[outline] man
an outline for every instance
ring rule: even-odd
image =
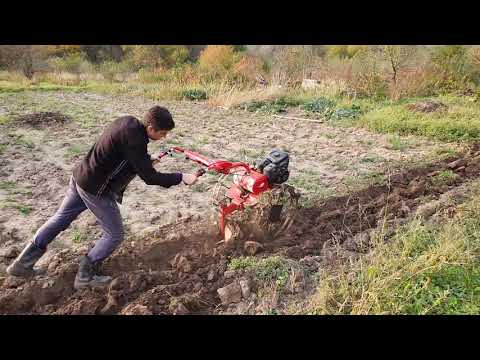
[[[192,174],[172,173],[159,173],[153,167],[152,157],[146,152],[149,140],[156,141],[164,138],[175,125],[170,113],[165,107],[153,106],[145,115],[142,122],[132,116],[122,116],[109,125],[81,162],[74,168],[67,193],[59,209],[35,234],[32,241],[7,269],[7,273],[14,276],[29,277],[35,274],[33,267],[46,251],[48,245],[58,234],[66,229],[84,210],[89,209],[95,216],[103,231],[102,236],[86,255],[82,257],[74,284],[75,289],[104,285],[110,282],[111,277],[99,275],[99,266],[120,244],[124,238],[124,230],[117,202],[121,204],[125,189],[137,174],[147,185],[157,185],[167,188],[183,183],[189,186],[196,182],[197,176]]]

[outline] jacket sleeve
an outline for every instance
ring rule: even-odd
[[[182,179],[182,173],[163,173],[157,172],[153,166],[151,158],[147,151],[147,144],[139,139],[129,139],[125,152],[125,157],[141,179],[148,185],[158,185],[167,188],[181,183]]]

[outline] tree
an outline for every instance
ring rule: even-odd
[[[119,62],[123,59],[124,55],[124,51],[121,45],[81,45],[81,49],[85,54],[88,60],[93,63],[98,63],[106,61],[112,61]]]
[[[416,50],[415,46],[386,45],[380,48],[381,53],[386,61],[391,72],[391,80],[394,85],[396,85],[399,72],[412,58],[416,54]]]
[[[34,73],[42,68],[47,55],[46,46],[42,45],[4,45],[0,47],[0,66],[9,70],[19,70],[29,79],[33,79]]]

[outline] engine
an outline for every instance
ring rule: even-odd
[[[264,174],[268,179],[270,184],[279,184],[283,183],[287,181],[289,177],[289,172],[288,168],[289,162],[289,153],[279,150],[272,150],[267,156],[266,158],[257,160],[254,165],[256,169]]]

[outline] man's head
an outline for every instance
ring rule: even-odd
[[[171,131],[175,126],[172,116],[169,111],[165,108],[160,106],[154,106],[148,110],[143,119],[143,123],[147,131],[148,137],[152,140],[159,140],[165,137],[169,131]]]

